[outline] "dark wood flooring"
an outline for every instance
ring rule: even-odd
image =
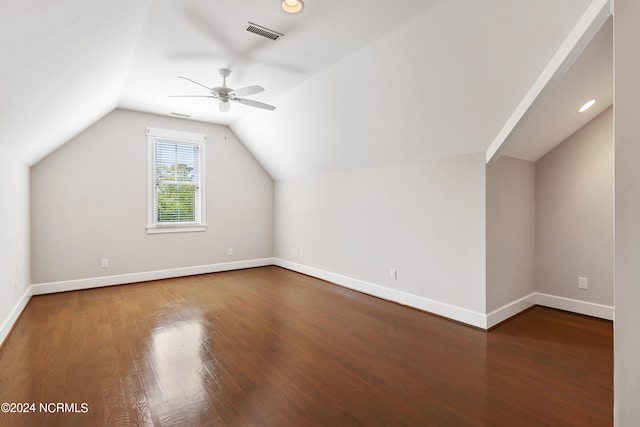
[[[611,322],[540,307],[533,308],[490,331],[485,332],[276,267],[254,269],[33,297],[0,353],[0,402],[36,404],[34,413],[0,413],[0,426],[507,426],[611,426],[613,415],[613,343]],[[41,403],[56,413],[42,412]],[[50,403],[68,403],[66,409]]]

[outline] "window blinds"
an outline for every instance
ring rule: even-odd
[[[155,190],[153,207],[155,216],[155,223],[159,225],[191,224],[200,223],[200,196],[200,147],[198,143],[179,142],[154,138],[154,182]]]

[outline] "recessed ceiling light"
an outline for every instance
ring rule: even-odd
[[[595,101],[595,99],[593,99],[583,104],[578,111],[581,113],[587,110],[592,106],[594,105]]]
[[[304,5],[303,1],[301,0],[283,0],[282,3],[282,8],[285,12],[294,14],[299,12],[303,9]]]

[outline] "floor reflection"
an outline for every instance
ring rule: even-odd
[[[150,354],[156,381],[162,392],[164,402],[149,402],[150,406],[168,405],[173,413],[177,410],[192,414],[203,413],[208,410],[208,404],[203,391],[205,386],[204,382],[207,375],[204,365],[202,344],[204,336],[202,325],[200,320],[176,322],[171,326],[155,329],[152,334]]]
[[[611,322],[537,307],[512,319],[488,333],[274,267],[34,297],[0,353],[0,402],[89,402],[88,414],[0,414],[1,426],[48,425],[105,426],[125,425],[154,426],[269,426],[398,425],[531,426],[550,425],[611,426],[613,418],[613,343]]]

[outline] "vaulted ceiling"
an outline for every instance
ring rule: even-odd
[[[117,107],[128,73],[147,8],[147,1],[116,0],[63,0],[59,1],[28,0],[12,2],[4,2],[0,16],[0,55],[2,61],[0,72],[0,144],[28,164],[33,164]]]
[[[400,3],[378,0],[305,0],[305,8],[297,15],[284,14],[278,0],[247,0],[240,2],[201,0],[30,0],[5,4],[0,23],[0,52],[4,65],[0,69],[0,143],[30,166],[117,107],[168,115],[185,115],[194,120],[229,125],[275,180],[348,168],[369,167],[421,158],[485,151],[583,15],[597,0],[407,0]],[[211,87],[221,84],[217,69],[225,67],[233,71],[227,82],[232,88],[259,84],[267,90],[250,98],[278,106],[275,111],[256,110],[235,103],[229,113],[221,113],[214,99],[168,97],[179,94],[206,94],[206,89],[176,77],[185,76]],[[283,34],[276,42],[245,31],[250,21]]]

